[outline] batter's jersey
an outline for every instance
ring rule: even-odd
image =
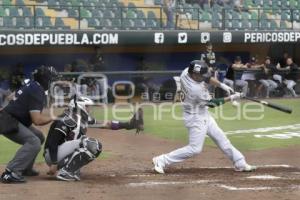
[[[32,123],[32,118],[31,120],[30,112],[42,112],[44,106],[46,102],[46,97],[45,92],[41,85],[37,82],[35,81],[31,81],[25,85],[18,90],[17,90],[15,94],[15,98],[11,101],[9,103],[4,109],[4,110],[15,118],[25,126],[29,127]]]
[[[182,73],[180,77],[182,91],[184,92],[184,97],[183,104],[184,112],[192,114],[195,113],[203,113],[207,112],[208,107],[204,105],[211,99],[211,97],[207,88],[205,81],[198,82],[193,80],[190,76],[188,72],[188,68],[186,68]]]

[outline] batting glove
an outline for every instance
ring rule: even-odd
[[[223,83],[220,83],[220,88],[224,90],[224,92],[225,90],[227,94],[230,95],[232,93],[234,93],[234,90],[230,87]]]
[[[234,94],[229,96],[231,101],[239,100],[240,99],[244,97],[245,95],[242,93],[237,92],[235,93]]]

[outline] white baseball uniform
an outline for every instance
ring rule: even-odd
[[[181,162],[188,158],[200,153],[202,150],[205,139],[206,134],[211,138],[230,160],[234,163],[235,167],[240,168],[244,167],[246,163],[244,156],[234,147],[217,124],[214,119],[210,114],[208,110],[207,106],[203,105],[207,102],[204,100],[210,100],[211,98],[207,89],[204,81],[200,82],[196,82],[189,76],[187,67],[182,73],[180,77],[181,81],[181,85],[182,89],[185,94],[185,98],[183,102],[183,109],[184,121],[189,133],[189,144],[186,146],[173,151],[169,153],[160,155],[158,158],[165,166],[170,165],[174,163]]]

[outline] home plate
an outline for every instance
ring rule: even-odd
[[[257,176],[250,176],[246,178],[251,179],[267,180],[271,180],[282,179],[281,177],[278,177],[270,175],[259,175]]]

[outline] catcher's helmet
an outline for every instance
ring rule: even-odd
[[[73,99],[70,101],[68,106],[69,108],[70,109],[76,112],[79,112],[84,121],[88,119],[89,114],[86,106],[90,106],[95,105],[93,101],[93,100],[89,99],[91,98],[85,97],[77,97],[77,95],[75,95]]]
[[[208,66],[204,61],[198,60],[194,60],[190,63],[188,71],[189,74],[195,73],[203,75],[207,73],[208,71]]]
[[[33,79],[39,83],[44,89],[44,90],[48,90],[50,86],[51,82],[55,81],[57,79],[58,75],[58,74],[54,67],[50,66],[42,66],[33,71]]]

